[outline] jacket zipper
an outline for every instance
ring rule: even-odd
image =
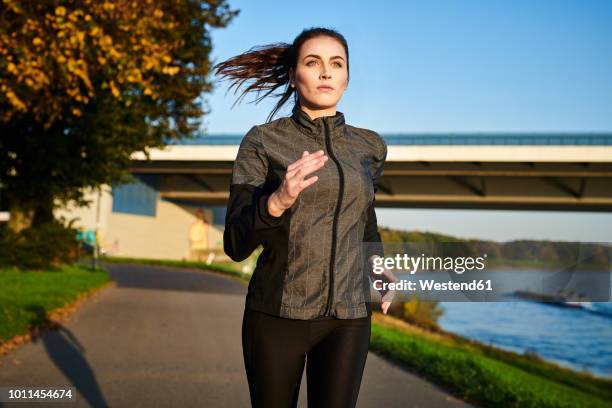
[[[329,281],[328,300],[324,316],[331,316],[331,309],[333,302],[334,269],[335,262],[336,244],[337,222],[341,208],[344,186],[344,180],[343,171],[338,160],[334,154],[332,149],[330,131],[324,119],[323,123],[325,131],[326,145],[330,156],[338,168],[339,174],[339,194],[333,220],[332,228],[331,257],[330,255]]]

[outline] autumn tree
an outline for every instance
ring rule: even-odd
[[[202,95],[213,90],[209,79],[211,43],[210,30],[227,26],[238,11],[230,9],[224,0],[127,1],[123,0],[98,1],[94,0],[67,1],[51,0],[25,1],[4,0],[0,6],[0,178],[4,196],[10,204],[12,227],[16,230],[51,220],[55,198],[62,203],[74,200],[83,205],[82,188],[88,186],[95,187],[123,180],[133,152],[161,146],[171,139],[190,137],[200,128],[202,116],[207,113]]]

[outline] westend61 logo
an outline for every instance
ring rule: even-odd
[[[483,270],[485,267],[484,261],[488,254],[485,254],[481,257],[442,257],[426,256],[422,254],[418,257],[396,254],[395,257],[375,257],[373,260],[373,272],[376,274],[382,274],[385,269],[392,270],[408,271],[413,275],[417,270],[432,271],[453,271],[458,274],[462,274],[466,271],[477,270]]]

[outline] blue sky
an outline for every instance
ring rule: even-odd
[[[319,26],[335,28],[347,38],[350,54],[351,82],[337,109],[344,113],[348,123],[383,133],[420,132],[541,131],[612,131],[612,1],[454,1],[314,1],[290,3],[283,1],[229,1],[242,12],[228,28],[213,30],[213,61],[218,62],[256,46],[276,42],[290,42],[304,28]],[[598,213],[447,210],[405,210],[377,209],[379,224],[408,229],[429,230],[467,237],[503,240],[522,238],[612,242],[612,213]],[[227,82],[218,82],[213,94],[206,95],[211,111],[205,121],[205,130],[212,134],[243,134],[254,124],[264,123],[276,100],[248,103],[255,95],[248,96],[232,109],[236,96],[227,92]],[[286,106],[280,116],[289,114],[291,106]]]

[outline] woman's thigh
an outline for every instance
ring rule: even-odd
[[[308,322],[271,316],[265,313],[246,309],[243,318],[242,334],[244,361],[249,385],[252,407],[280,407],[284,408],[297,406],[298,393],[305,362],[305,358],[308,347]]]
[[[335,326],[316,343],[307,355],[308,406],[313,407],[331,407],[338,408],[355,406],[357,399],[370,343],[371,327],[371,317],[359,319],[350,319],[334,321]]]

